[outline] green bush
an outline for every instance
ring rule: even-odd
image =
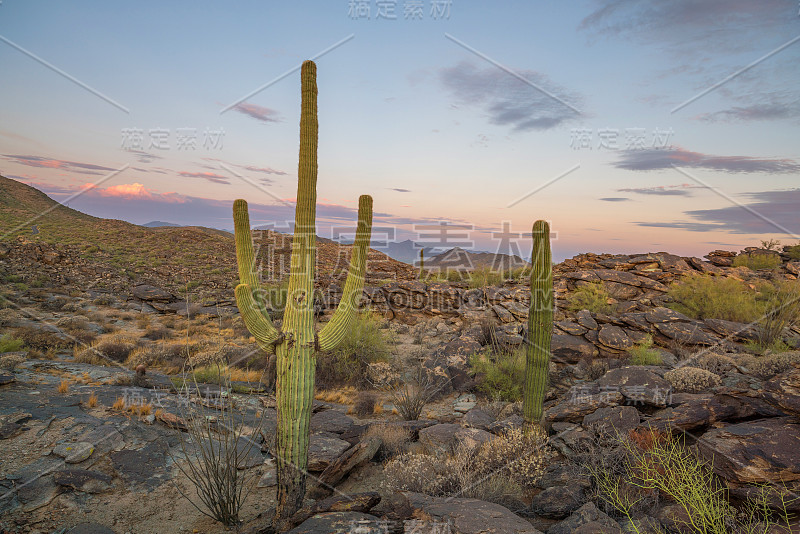
[[[757,320],[761,315],[761,309],[756,301],[756,291],[742,281],[723,277],[714,277],[703,275],[699,275],[685,278],[680,282],[669,287],[668,295],[676,302],[671,303],[669,307],[690,317],[698,319],[714,318],[747,323]]]
[[[475,353],[470,359],[471,373],[478,378],[478,390],[490,398],[510,402],[515,402],[522,399],[524,384],[526,360],[525,348],[506,353],[491,354],[484,352]]]
[[[734,258],[733,265],[735,267],[745,266],[752,270],[767,269],[772,269],[781,265],[781,260],[779,255],[775,254],[743,254]]]
[[[784,246],[784,252],[788,255],[790,259],[795,261],[800,260],[800,244],[790,246]]]
[[[646,339],[636,344],[635,346],[628,350],[630,357],[630,363],[634,365],[654,365],[656,366],[663,365],[663,360],[659,352],[653,348],[653,341],[652,336],[648,335]]]
[[[357,317],[351,332],[337,349],[326,354],[318,354],[317,359],[317,381],[324,386],[344,385],[345,384],[357,387],[369,385],[366,376],[367,366],[372,363],[389,361],[391,351],[390,340],[386,334],[382,331],[380,322],[370,312],[362,312]]]
[[[493,270],[487,267],[474,269],[469,275],[469,287],[474,289],[477,288],[482,288],[499,285],[503,282],[503,278],[502,273]]]
[[[592,283],[579,286],[574,292],[567,297],[567,308],[575,312],[586,309],[594,313],[607,313],[611,311],[612,307],[608,302],[610,296],[608,292],[601,283]]]
[[[23,340],[14,338],[7,334],[0,336],[0,353],[12,352],[20,350],[24,344]]]

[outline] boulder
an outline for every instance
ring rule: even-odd
[[[576,363],[582,359],[586,359],[591,358],[599,354],[598,350],[593,344],[578,336],[553,334],[551,342],[551,351],[554,360],[569,363]]]
[[[354,424],[354,420],[342,412],[331,409],[318,412],[311,417],[310,427],[312,432],[328,432],[336,434],[342,434],[348,431]]]
[[[585,416],[582,423],[585,428],[593,427],[597,431],[603,434],[612,435],[620,434],[624,435],[630,430],[637,427],[640,423],[640,416],[638,410],[632,406],[615,406],[613,407],[604,407],[600,408],[591,414]]]
[[[439,528],[452,534],[542,534],[526,521],[500,505],[475,499],[433,497],[411,492],[406,492],[410,505],[415,511],[415,517],[425,517],[429,522],[428,526],[424,524],[425,520],[420,520],[413,526],[407,523],[405,527],[420,528],[419,532],[434,532],[433,528]],[[444,530],[444,526],[449,524],[449,530]]]
[[[287,534],[354,534],[362,532],[369,533],[373,532],[380,527],[380,521],[377,517],[361,512],[330,512],[315,515],[305,521],[300,525],[287,532]],[[362,527],[366,530],[357,530]]]
[[[494,435],[484,430],[473,428],[462,428],[453,434],[453,438],[457,446],[472,450],[479,447],[485,443],[493,439]]]
[[[577,486],[554,486],[544,490],[533,497],[530,507],[531,511],[539,516],[551,519],[563,519],[579,508],[586,500],[584,489]]]
[[[145,301],[166,302],[171,302],[177,298],[170,293],[160,288],[151,285],[143,284],[135,286],[132,290],[132,293],[135,298]]]
[[[598,336],[599,342],[605,346],[617,351],[625,351],[633,346],[633,342],[623,329],[618,326],[606,324],[601,327]]]
[[[473,408],[464,415],[463,422],[464,426],[484,430],[488,430],[489,426],[495,422],[495,418],[487,412],[478,408]]]
[[[602,377],[595,381],[596,385],[606,391],[618,391],[629,401],[635,404],[642,403],[657,406],[664,406],[668,404],[672,388],[668,382],[653,372],[643,367],[635,366],[629,366],[611,370]]]
[[[514,429],[519,429],[523,427],[524,423],[523,417],[516,415],[511,415],[511,416],[494,422],[485,429],[494,434],[502,434]]]
[[[618,532],[619,527],[616,522],[603,512],[592,502],[588,502],[576,510],[566,519],[548,529],[547,534],[572,534],[585,524],[598,523],[606,527],[608,530],[601,530],[596,532]]]
[[[552,422],[562,421],[575,422],[582,422],[585,416],[594,412],[601,407],[611,406],[615,406],[623,402],[624,398],[622,393],[618,390],[612,390],[607,392],[597,393],[592,393],[591,388],[584,392],[577,388],[573,388],[568,398],[557,404],[549,408],[545,412],[545,420]]]
[[[673,322],[671,323],[655,323],[655,327],[661,334],[670,339],[686,345],[716,345],[720,343],[720,339],[711,333],[702,322],[684,323],[686,322]]]
[[[576,319],[579,325],[584,327],[590,330],[595,330],[598,328],[598,324],[592,316],[591,312],[587,310],[580,310],[576,315]]]
[[[792,414],[796,416],[800,416],[800,369],[797,368],[775,376],[764,384],[764,391],[763,396],[766,401],[788,414]]]
[[[432,451],[445,451],[450,449],[455,443],[455,433],[462,429],[459,424],[439,423],[419,430],[419,442],[428,448]]]
[[[645,316],[646,320],[651,323],[677,322],[691,322],[692,319],[678,312],[665,307],[658,307],[645,312]]]
[[[52,451],[54,455],[64,458],[64,462],[72,464],[79,463],[90,457],[94,451],[94,447],[91,443],[85,442],[69,442],[58,444]]]
[[[310,437],[308,456],[308,471],[323,471],[333,462],[342,455],[345,451],[351,447],[349,442],[336,438],[329,434],[316,433],[312,433]]]

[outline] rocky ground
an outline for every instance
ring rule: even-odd
[[[553,341],[552,385],[545,406],[549,451],[544,473],[534,488],[513,505],[389,490],[383,470],[386,456],[370,427],[388,425],[404,429],[411,438],[408,450],[447,450],[461,442],[483,443],[522,423],[518,405],[492,403],[476,396],[466,357],[486,345],[485,323],[495,324],[495,341],[511,348],[523,344],[530,295],[524,282],[509,281],[501,286],[473,289],[461,284],[399,280],[367,287],[363,302],[384,316],[396,342],[397,359],[415,355],[440,384],[438,396],[415,422],[402,422],[387,398],[380,397],[381,412],[360,418],[352,414],[352,400],[316,401],[309,465],[313,476],[355,498],[344,502],[315,487],[293,533],[409,531],[479,533],[633,532],[631,525],[597,498],[591,479],[575,467],[599,437],[650,428],[686,435],[689,446],[708,461],[736,500],[746,498],[766,484],[772,505],[783,499],[791,511],[800,512],[800,500],[793,500],[800,488],[800,352],[755,356],[745,343],[753,338],[753,326],[718,320],[697,321],[668,308],[667,287],[684,276],[698,272],[750,281],[765,279],[797,280],[798,263],[785,260],[778,270],[760,271],[731,267],[729,254],[717,251],[704,260],[660,253],[620,256],[585,254],[556,266],[556,289],[560,302],[583,284],[599,281],[611,296],[614,313],[558,310]],[[180,493],[193,491],[180,466],[187,460],[186,418],[219,416],[215,408],[220,388],[208,387],[178,395],[170,378],[151,368],[142,378],[125,366],[75,362],[75,351],[58,349],[49,353],[24,351],[4,354],[0,393],[0,532],[225,532],[224,528],[195,509]],[[100,331],[112,327],[137,339],[145,335],[138,318],[198,317],[212,324],[236,313],[231,300],[219,299],[188,307],[181,297],[152,283],[93,293],[70,283],[36,290],[6,285],[4,294],[14,304],[0,317],[4,330],[36,328],[55,336],[71,336],[65,324],[79,312],[89,319],[81,328]],[[243,415],[264,414],[263,431],[245,434],[257,447],[244,448],[242,472],[257,482],[243,509],[244,532],[261,532],[274,497],[274,464],[269,453],[276,417],[273,398],[260,386],[247,395],[241,386],[225,392]],[[639,532],[680,532],[680,509],[663,500],[638,519]],[[655,366],[630,365],[628,351],[650,335],[663,364]],[[323,321],[341,291],[335,283],[327,285],[320,311]],[[380,363],[369,368],[375,382],[391,381],[393,371]],[[785,345],[799,347],[800,331],[784,331]],[[28,262],[58,266],[34,254]],[[122,398],[129,406],[113,406]],[[149,410],[128,409],[146,404]]]

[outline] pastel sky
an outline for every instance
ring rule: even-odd
[[[771,237],[794,243],[800,238],[800,18],[797,0],[590,0],[567,2],[492,0],[349,0],[138,2],[3,0],[0,4],[0,174],[39,187],[55,199],[93,215],[143,223],[154,220],[231,229],[231,201],[246,197],[251,205],[253,224],[288,228],[296,192],[299,108],[299,63],[318,56],[319,122],[318,234],[324,236],[353,226],[359,194],[373,195],[377,232],[436,246],[422,225],[468,225],[467,238],[478,249],[505,252],[508,242],[492,235],[506,227],[521,236],[537,218],[551,221],[557,260],[585,251],[634,253],[661,250],[697,256],[717,248],[737,250]],[[529,256],[529,238],[510,239]]]

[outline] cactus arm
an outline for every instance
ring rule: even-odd
[[[372,197],[363,194],[359,199],[358,222],[356,237],[352,250],[350,267],[341,300],[332,318],[319,333],[319,348],[324,351],[335,349],[349,332],[355,319],[358,309],[358,305],[362,294],[368,253],[371,236],[372,214]]]
[[[554,304],[549,223],[539,220],[534,223],[532,231],[533,235],[533,253],[530,283],[531,291],[531,301],[529,313],[527,354],[524,391],[523,412],[526,429],[542,422],[544,398],[547,390],[553,324]]]
[[[273,352],[274,348],[274,344],[279,338],[281,334],[272,324],[262,311],[262,307],[259,306],[250,288],[247,284],[239,284],[235,289],[235,294],[238,308],[246,326],[250,333],[254,336],[257,343],[261,348],[269,353]]]

